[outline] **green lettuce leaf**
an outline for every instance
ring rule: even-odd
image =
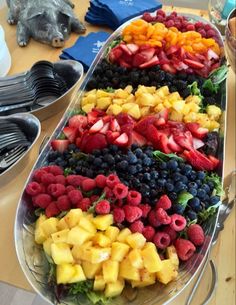
[[[181,205],[185,207],[186,207],[189,200],[193,198],[193,195],[186,191],[181,192],[178,196],[177,201],[180,205]]]
[[[216,69],[210,73],[209,78],[212,82],[214,85],[218,85],[226,79],[228,71],[228,69],[227,65],[222,65],[222,66]]]
[[[173,153],[169,154],[166,154],[158,150],[157,150],[153,152],[154,157],[158,159],[159,161],[163,161],[166,162],[171,159],[174,158],[177,160],[184,162],[184,159],[180,157]]]
[[[215,214],[218,208],[221,204],[221,201],[218,202],[218,203],[198,213],[198,216],[199,222],[203,222],[207,220],[207,219]]]
[[[72,169],[70,168],[65,168],[64,171],[64,175],[67,176],[71,174],[72,173]]]
[[[204,82],[203,87],[204,89],[208,89],[210,92],[214,94],[217,93],[219,89],[219,85],[218,84],[214,84],[211,80],[212,79],[208,79]]]
[[[210,181],[211,182],[214,184],[214,190],[212,195],[223,196],[225,193],[223,189],[221,177],[219,176],[215,173],[211,173],[207,175],[206,176],[204,180],[206,183]]]
[[[79,115],[87,116],[85,115],[87,115],[86,112],[85,113],[82,109],[78,108],[80,109],[75,109],[70,112],[70,116]]]
[[[105,199],[106,195],[105,192],[103,193],[102,194],[93,204],[88,210],[88,213],[94,213],[95,212],[95,208],[98,203],[102,200]]]

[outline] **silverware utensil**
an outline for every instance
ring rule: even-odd
[[[19,145],[20,146],[17,146],[5,154],[0,160],[0,170],[6,169],[8,167],[17,161],[24,153],[27,149],[27,146],[23,146]]]

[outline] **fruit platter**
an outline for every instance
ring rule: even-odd
[[[149,305],[167,304],[187,286],[204,263],[214,234],[223,191],[222,187],[226,101],[226,80],[227,69],[222,40],[218,30],[205,20],[195,15],[169,13],[159,10],[154,13],[146,13],[127,22],[111,35],[90,68],[76,98],[67,110],[57,128],[39,157],[25,186],[18,206],[15,225],[15,243],[19,262],[27,278],[35,290],[52,304],[114,304]]]

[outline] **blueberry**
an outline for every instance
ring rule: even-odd
[[[128,160],[129,164],[136,164],[138,160],[136,156],[134,155],[136,154],[131,153],[130,151],[128,154],[127,162]]]
[[[182,173],[185,175],[187,175],[191,173],[192,171],[192,166],[188,164],[186,164],[186,166],[185,164],[181,170],[181,174]]]
[[[157,181],[157,185],[161,187],[164,187],[166,183],[166,180],[164,179],[158,179]]]
[[[56,151],[51,151],[48,156],[48,161],[50,162],[51,161],[55,161],[53,160],[57,159],[58,155],[58,152]]]
[[[160,162],[159,164],[159,168],[162,169],[166,169],[167,167],[167,163],[165,162]]]
[[[149,149],[145,151],[146,155],[151,158],[153,157],[153,151]]]
[[[180,173],[174,173],[172,178],[174,178],[172,179],[176,182],[181,180],[182,176]]]
[[[102,153],[104,156],[109,153],[109,148],[103,148],[102,151]]]
[[[157,171],[151,171],[150,173],[151,179],[156,179],[154,180],[158,179],[159,175]]]
[[[198,187],[198,185],[194,182],[190,182],[188,185],[189,188],[193,188],[197,189]]]
[[[72,167],[76,165],[76,159],[75,158],[71,158],[68,160],[69,166],[71,166]]]
[[[174,204],[172,207],[172,212],[178,214],[182,215],[184,213],[185,207],[183,205],[179,204]]]
[[[174,159],[172,159],[168,161],[167,164],[167,168],[173,171],[177,169],[178,165],[178,162]]]
[[[80,174],[81,172],[81,166],[77,166],[75,169],[76,174]]]
[[[140,183],[139,179],[135,178],[132,179],[132,184],[134,188],[139,188],[140,187]]]
[[[132,165],[128,167],[128,172],[132,175],[136,174],[137,173],[137,169],[135,165]]]
[[[141,148],[137,148],[134,153],[135,153],[138,158],[140,158],[143,154],[143,152]]]
[[[64,160],[61,160],[61,161],[57,163],[60,167],[64,168],[67,164],[68,163]]]
[[[122,159],[121,155],[120,155],[117,153],[114,158],[115,158],[115,162],[119,162],[123,160]]]
[[[94,176],[94,174],[93,170],[89,169],[87,169],[86,173],[86,177],[93,178]]]
[[[141,191],[143,197],[148,197],[150,194],[150,187],[146,184],[142,184],[141,187],[140,191]]]
[[[186,187],[182,182],[183,181],[179,181],[175,184],[174,188],[176,193],[177,192],[178,193],[184,190]]]
[[[110,154],[106,154],[104,157],[104,162],[105,160],[108,164],[112,165],[116,162],[115,161],[114,157]]]
[[[202,185],[202,181],[198,179],[195,181],[200,188]]]
[[[182,174],[181,181],[185,184],[187,184],[189,180],[188,180],[187,176],[183,176]]]
[[[196,175],[197,176],[195,171],[191,171],[188,175],[189,178],[193,181],[197,180],[196,179]]]
[[[100,167],[102,163],[102,159],[97,157],[93,160],[95,161],[93,163],[96,167]]]
[[[199,188],[197,192],[197,195],[200,199],[204,200],[206,195],[206,191],[204,189],[200,188]]]
[[[102,169],[108,169],[109,167],[108,163],[104,162],[103,162],[101,166]]]
[[[191,208],[195,210],[195,209],[199,208],[201,202],[199,198],[195,197],[191,199],[188,201],[188,204]]]
[[[210,199],[210,205],[215,205],[216,204],[220,201],[220,197],[218,196],[211,196]]]
[[[166,190],[171,192],[172,191],[174,190],[174,185],[171,183],[166,183],[165,188],[166,186]]]
[[[138,173],[142,171],[143,168],[141,164],[137,164],[136,167]]]
[[[132,151],[140,147],[139,146],[138,144],[133,144],[132,143],[131,148]]]
[[[169,196],[170,200],[175,201],[178,197],[176,193],[177,192],[170,192],[168,196]]]
[[[160,173],[160,177],[163,178],[167,178],[168,176],[168,171],[166,170],[162,170]]]
[[[194,210],[189,210],[186,214],[186,215],[190,220],[194,220],[197,219],[197,215],[196,212],[192,211]]]
[[[197,194],[197,189],[196,188],[192,188],[192,187],[188,189],[188,192],[194,196],[198,195]]]
[[[128,169],[128,162],[124,160],[120,162],[119,162],[117,166],[118,168],[119,169],[123,171],[127,171]]]
[[[205,190],[208,195],[211,191],[210,188],[208,184],[202,184],[201,188]]]
[[[156,198],[158,194],[158,192],[154,189],[152,189],[150,193],[151,198]]]
[[[110,145],[109,148],[111,152],[117,152],[119,148],[117,147],[119,146],[114,145]]]
[[[207,183],[210,188],[210,190],[213,190],[215,186],[214,182],[210,181],[207,182]]]
[[[144,166],[148,166],[152,165],[152,161],[149,157],[145,157],[143,160],[143,162],[142,162]]]
[[[156,182],[154,181],[149,181],[148,184],[150,187],[150,188],[155,189],[156,189]]]
[[[148,173],[144,173],[143,177],[143,181],[147,182],[151,180],[151,175]]]
[[[203,180],[204,179],[206,175],[204,171],[201,171],[197,172],[197,178],[201,180]]]

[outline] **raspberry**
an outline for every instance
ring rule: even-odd
[[[113,192],[110,188],[106,186],[103,191],[104,191],[106,198],[110,199],[114,198],[114,196]]]
[[[175,214],[171,215],[171,220],[170,227],[177,232],[182,231],[186,226],[186,219],[182,216],[178,214]]]
[[[59,175],[63,175],[63,169],[60,167],[56,165],[51,165],[47,167],[49,172],[50,173],[51,173],[55,176]]]
[[[115,208],[113,211],[113,216],[115,224],[116,223],[122,223],[124,221],[125,217],[125,213],[123,209],[119,208]]]
[[[76,207],[81,209],[83,211],[87,211],[91,204],[91,202],[89,198],[83,198],[76,206]]]
[[[104,188],[106,185],[106,181],[107,177],[101,174],[100,174],[98,175],[97,175],[95,179],[97,186],[97,187],[102,188]]]
[[[46,189],[45,185],[41,183],[40,185],[41,187],[41,193],[46,193]]]
[[[91,203],[92,203],[98,200],[99,196],[97,195],[92,195],[90,198]]]
[[[139,220],[138,220],[134,222],[130,225],[129,229],[133,232],[131,233],[135,233],[137,232],[142,233],[142,232],[144,228],[143,222]]]
[[[69,186],[66,186],[66,190],[67,194],[71,191],[77,189],[73,186],[71,185],[67,185]]]
[[[151,226],[147,226],[143,229],[142,233],[146,239],[148,241],[152,241],[155,234],[155,229]]]
[[[149,211],[150,213],[151,207],[151,206],[147,204],[140,204],[139,207],[142,211],[142,216],[143,218],[147,218]]]
[[[57,207],[58,207],[60,211],[65,211],[70,209],[71,208],[71,204],[69,199],[67,195],[63,195],[59,197],[58,196],[57,203]]]
[[[205,237],[205,236],[204,232],[201,226],[197,224],[192,224],[187,230],[187,234],[190,241],[196,246],[200,246],[204,243]]]
[[[158,208],[156,212],[156,217],[158,221],[162,224],[167,225],[171,223],[171,217],[169,216],[168,215],[164,209],[162,208]]]
[[[55,177],[54,175],[50,173],[47,173],[41,176],[41,182],[46,185],[47,185],[51,184],[55,182]]]
[[[83,180],[81,185],[84,192],[85,190],[85,192],[89,191],[94,190],[92,189],[96,188],[96,184],[95,180],[89,178],[85,178],[87,179]]]
[[[162,195],[158,201],[156,203],[156,208],[161,208],[165,210],[170,209],[172,204],[171,205],[171,201],[167,195]]]
[[[140,193],[136,191],[131,190],[131,191],[128,192],[127,199],[127,203],[131,205],[136,206],[140,204],[142,199],[142,197]]]
[[[183,261],[187,261],[194,253],[196,250],[195,246],[194,245],[191,241],[179,238],[178,238],[175,243],[176,250],[179,258]]]
[[[208,24],[204,24],[204,30],[207,31],[212,29],[212,27]]]
[[[37,182],[41,182],[41,179],[42,175],[46,174],[47,172],[45,170],[41,169],[36,169],[33,174],[33,180],[36,180]]]
[[[69,201],[70,200],[72,204],[72,205],[76,205],[77,203],[83,199],[83,196],[80,190],[72,190],[66,194],[68,194]]]
[[[151,22],[155,19],[151,16],[151,14],[147,12],[145,12],[142,17],[142,19],[143,19],[147,22]]]
[[[47,189],[48,193],[51,195],[55,197],[58,197],[62,195],[66,192],[66,189],[64,185],[62,184],[50,184]]]
[[[163,232],[157,232],[154,237],[153,240],[153,241],[157,248],[162,249],[164,249],[168,247],[170,243],[170,237],[167,233]]]
[[[66,183],[66,179],[64,175],[59,175],[55,176],[55,183],[59,183],[65,185]]]
[[[42,189],[41,185],[37,182],[31,182],[27,185],[26,190],[27,194],[32,195],[30,196],[34,196],[40,193],[42,193]]]
[[[95,211],[98,214],[108,214],[110,211],[110,205],[109,201],[106,200],[102,200],[96,204]]]
[[[124,204],[122,199],[118,199],[115,204],[117,205],[115,206],[122,207],[123,205]]]
[[[211,29],[207,31],[206,34],[207,38],[210,38],[216,35],[216,32],[212,29]]]
[[[151,226],[156,227],[160,226],[162,224],[157,220],[155,211],[151,211],[148,216],[148,220]]]
[[[160,15],[161,16],[166,17],[166,16],[165,12],[161,9],[159,9],[158,11],[157,9],[156,15]]]
[[[120,182],[120,181],[117,175],[113,174],[111,174],[107,177],[106,181],[106,185],[110,188],[113,189],[116,184]]]
[[[60,212],[60,211],[57,206],[56,203],[57,202],[51,202],[47,207],[45,211],[45,213],[48,218],[58,215]]]
[[[189,31],[195,31],[195,27],[194,24],[189,24],[186,26],[186,30]]]
[[[40,207],[44,209],[50,204],[52,200],[50,195],[46,194],[39,194],[35,196],[33,200],[34,205]]]
[[[204,24],[203,23],[199,21],[200,22],[196,22],[195,25],[196,30],[197,29],[205,27],[204,26]]]
[[[123,208],[125,213],[125,217],[128,222],[133,223],[134,221],[139,219],[140,217],[141,219],[142,214],[142,210],[138,207],[137,206],[125,205]]]
[[[116,199],[122,199],[127,197],[128,191],[128,187],[121,183],[119,183],[115,185],[113,189],[113,192]]]
[[[81,185],[82,182],[85,178],[83,176],[79,175],[68,175],[66,178],[67,185],[68,184],[76,187]]]
[[[163,228],[162,231],[168,234],[170,237],[171,242],[173,242],[175,239],[176,241],[177,235],[176,231],[171,228],[170,226],[167,226]]]
[[[198,31],[204,39],[206,36],[206,31],[203,29],[202,29]]]

